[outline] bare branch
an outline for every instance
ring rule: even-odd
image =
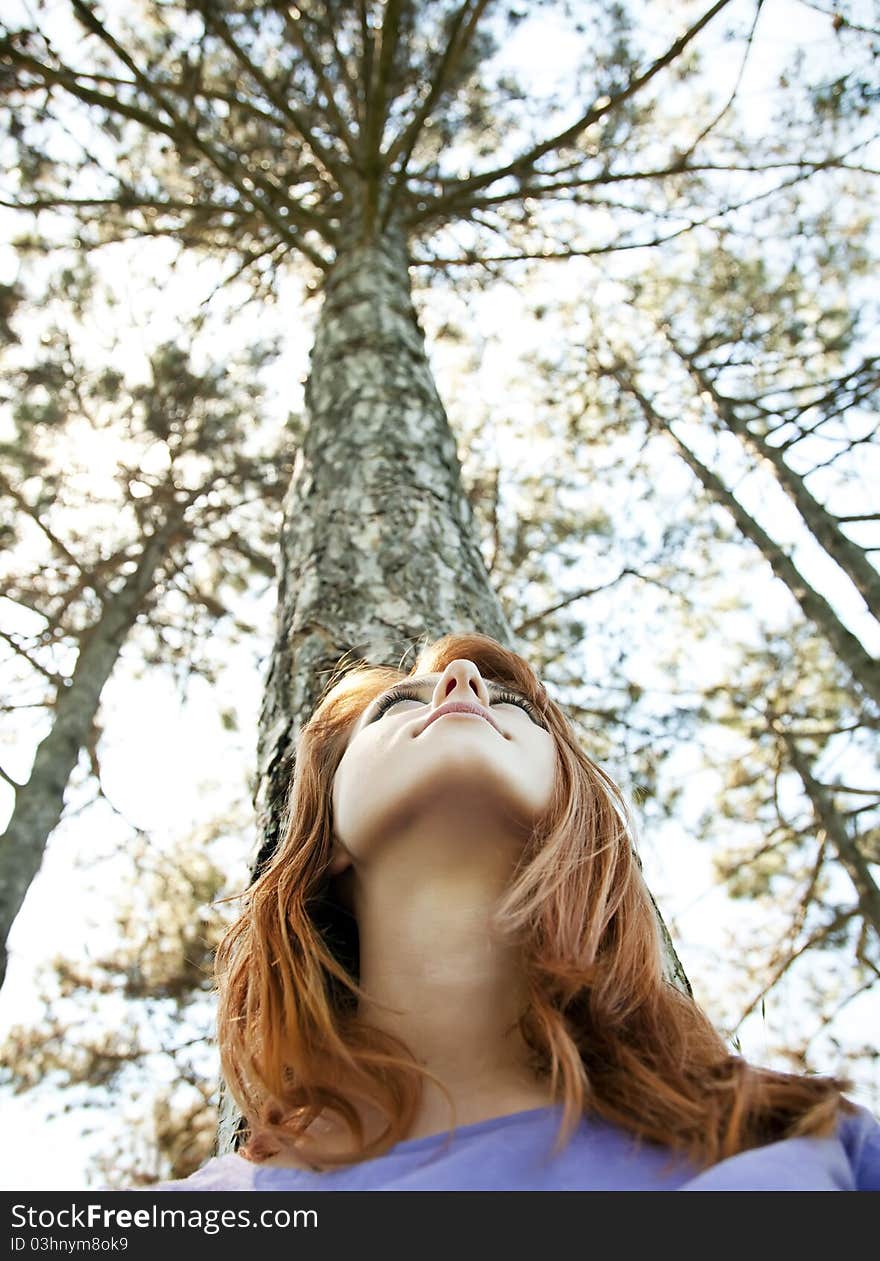
[[[257,170],[248,168],[246,176],[240,175],[235,161],[228,158],[202,137],[197,130],[181,117],[155,84],[141,70],[82,0],[70,0],[86,27],[111,49],[133,74],[141,87],[166,113],[173,123],[172,135],[178,143],[183,136],[216,167],[237,189],[244,203],[254,207],[275,227],[282,239],[289,240],[291,233],[290,225],[274,208],[273,202],[280,200],[287,209],[292,220],[304,228],[314,230],[331,244],[335,243],[335,234],[326,219],[314,214],[286,196],[278,185],[271,183]],[[300,241],[297,246],[314,264],[323,270],[327,268],[327,260]],[[244,182],[246,177],[255,188],[249,191]],[[258,187],[267,196],[258,196]]]
[[[326,146],[314,134],[303,111],[293,108],[275,89],[264,73],[254,63],[233,37],[224,20],[217,15],[207,0],[199,0],[198,8],[206,27],[216,34],[263,91],[270,102],[294,127],[315,158],[336,183],[340,190],[344,190],[350,180],[345,164]]]
[[[16,653],[24,658],[30,666],[45,677],[57,688],[63,688],[68,681],[66,676],[52,671],[33,658],[24,647],[20,645],[16,638],[1,628],[0,635],[13,649]]]
[[[839,658],[865,692],[880,703],[880,664],[864,647],[858,638],[846,627],[833,607],[808,581],[788,554],[759,524],[721,479],[704,464],[678,434],[669,420],[662,416],[632,378],[623,364],[618,361],[609,370],[624,392],[636,400],[648,425],[667,433],[674,443],[679,453],[694,473],[712,499],[730,513],[739,529],[760,551],[776,576],[781,580],[807,617],[821,629]]]
[[[707,25],[726,7],[730,0],[717,0],[714,4],[658,58],[641,74],[632,79],[624,89],[612,97],[601,98],[574,124],[523,153],[505,166],[454,183],[448,192],[430,201],[421,212],[412,218],[412,222],[421,222],[456,209],[459,203],[473,193],[509,176],[521,177],[531,170],[537,161],[546,154],[572,143],[589,127],[619,107],[638,92],[662,70],[674,61],[703,28]]]
[[[608,590],[616,586],[625,576],[633,574],[630,569],[624,568],[617,577],[606,583],[590,588],[580,590],[569,595],[527,618],[514,627],[514,633],[519,636],[525,630],[539,623],[556,612],[582,599],[588,598],[600,592]]]
[[[470,0],[464,0],[450,23],[448,38],[437,65],[430,76],[430,89],[424,101],[406,127],[390,145],[385,155],[385,163],[389,169],[399,159],[398,167],[393,177],[386,215],[391,216],[397,203],[414,149],[425,123],[445,91],[452,74],[470,43],[489,0],[478,0],[466,26],[462,33],[462,25],[470,7]]]
[[[1,470],[0,472],[0,489],[11,497],[17,505],[30,519],[34,521],[50,542],[55,549],[64,559],[69,564],[79,572],[83,572],[79,562],[45,522],[36,510],[12,485]]]
[[[697,147],[718,124],[731,108],[735,100],[740,87],[752,48],[758,22],[763,6],[764,0],[757,0],[753,21],[746,40],[746,44],[735,82],[727,100],[720,110],[702,129],[688,147],[687,153],[693,153]]]
[[[796,961],[806,952],[819,944],[853,918],[857,913],[856,908],[836,912],[829,922],[818,927],[796,948],[787,952],[783,960],[775,969],[766,983],[742,1011],[735,1027],[731,1032],[735,1033],[753,1011]]]
[[[784,741],[791,760],[801,780],[812,805],[817,820],[828,834],[836,850],[840,861],[853,883],[862,913],[880,937],[880,890],[870,870],[870,865],[848,832],[836,809],[829,793],[813,776],[809,763],[797,743],[777,720],[774,725]]]
[[[804,477],[790,467],[779,450],[753,431],[739,413],[740,402],[723,394],[712,376],[696,362],[695,355],[680,344],[668,324],[662,324],[663,336],[694,382],[698,390],[711,399],[717,416],[727,429],[738,437],[746,447],[770,465],[774,477],[796,507],[804,524],[827,554],[841,567],[856,587],[874,617],[880,616],[880,575],[867,559],[864,550],[842,533],[835,518],[812,494],[806,485]]]

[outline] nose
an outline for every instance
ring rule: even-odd
[[[476,701],[488,710],[490,702],[488,690],[477,666],[467,659],[457,659],[450,662],[439,678],[432,697],[432,706],[436,708],[451,700]]]

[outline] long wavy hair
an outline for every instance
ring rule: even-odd
[[[323,1172],[376,1157],[407,1137],[418,1111],[426,1076],[449,1094],[398,1038],[358,1020],[359,956],[357,921],[328,871],[333,835],[331,787],[351,729],[366,705],[380,692],[407,677],[441,671],[457,657],[475,662],[484,677],[526,694],[557,744],[557,770],[551,805],[526,841],[509,885],[494,911],[492,929],[523,950],[528,1000],[518,1022],[537,1078],[550,1082],[550,1096],[565,1103],[555,1151],[560,1151],[588,1112],[686,1156],[700,1167],[784,1137],[831,1134],[840,1112],[854,1107],[841,1093],[851,1084],[836,1078],[792,1074],[760,1068],[731,1053],[695,1000],[667,977],[657,916],[637,858],[631,816],[624,798],[610,777],[584,753],[567,718],[522,657],[481,634],[449,634],[423,647],[410,672],[360,663],[332,681],[300,735],[281,844],[245,894],[243,911],[217,949],[218,1039],[223,1076],[244,1121],[242,1156],[257,1163],[283,1151]],[[315,1138],[326,1118],[346,1124],[353,1143],[343,1154]],[[357,1101],[387,1117],[385,1132],[368,1142]]]

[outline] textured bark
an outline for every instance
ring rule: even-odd
[[[276,639],[261,712],[258,753],[256,874],[278,845],[298,734],[343,655],[396,666],[417,639],[473,630],[490,635],[516,651],[518,647],[489,581],[472,512],[464,492],[456,444],[430,371],[422,333],[412,304],[405,237],[390,230],[382,238],[354,245],[340,256],[327,278],[306,393],[307,428],[286,499],[282,526]],[[239,1119],[228,1095],[222,1099],[218,1151],[234,1148]],[[661,920],[670,980],[687,992],[689,985]]]
[[[6,831],[0,840],[0,986],[5,978],[7,963],[6,941],[13,922],[40,867],[48,838],[62,816],[65,790],[82,748],[86,745],[100,701],[101,692],[114,667],[122,647],[155,582],[157,569],[164,558],[174,523],[167,521],[146,543],[137,567],[117,593],[105,599],[102,618],[82,636],[81,645],[69,686],[60,689],[55,705],[51,730],[38,747],[28,782],[16,790],[14,809]]]

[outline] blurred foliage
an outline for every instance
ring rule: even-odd
[[[33,980],[44,1011],[40,1019],[11,1027],[0,1049],[0,1084],[18,1094],[40,1088],[56,1116],[78,1104],[103,1117],[100,1128],[113,1142],[92,1161],[91,1172],[112,1189],[146,1185],[161,1178],[184,1177],[202,1164],[213,1152],[216,1136],[219,1061],[214,1040],[212,958],[223,931],[234,916],[234,903],[219,904],[218,899],[230,895],[229,876],[210,854],[217,839],[240,835],[246,824],[244,812],[217,818],[176,839],[172,852],[164,852],[145,834],[137,832],[123,854],[113,855],[112,872],[102,871],[100,884],[93,874],[91,889],[106,896],[108,883],[113,891],[113,924],[95,923],[86,940],[111,938],[112,948],[88,950],[84,958],[66,954],[47,959]],[[121,1117],[132,1124],[122,1129],[115,1122]]]

